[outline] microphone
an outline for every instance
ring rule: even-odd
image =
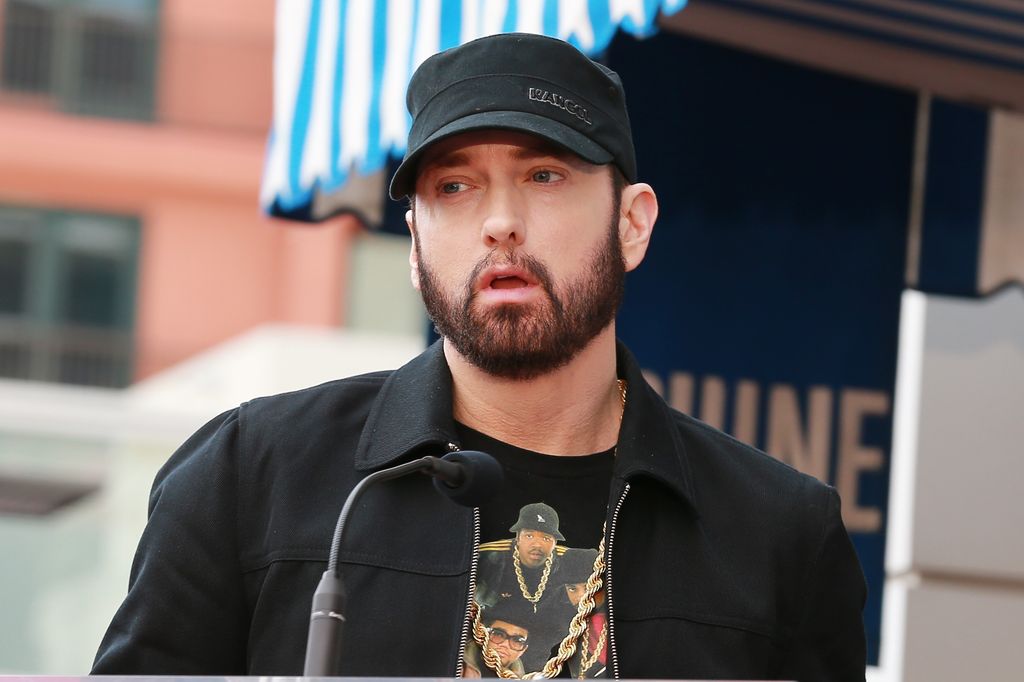
[[[436,489],[456,503],[467,506],[477,506],[491,497],[499,490],[503,480],[503,471],[499,463],[490,455],[477,451],[457,451],[440,458],[429,456],[375,472],[358,483],[349,494],[340,513],[334,532],[327,568],[314,592],[303,677],[337,677],[339,645],[345,621],[344,615],[346,596],[338,565],[338,556],[348,516],[356,501],[365,489],[376,482],[393,479],[418,471],[431,475]]]
[[[434,485],[437,490],[458,504],[471,507],[478,507],[492,497],[500,488],[503,481],[503,468],[492,456],[480,451],[458,451],[447,454],[441,459],[431,458],[433,467],[425,472],[434,477]]]

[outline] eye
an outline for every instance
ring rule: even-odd
[[[555,171],[548,169],[534,171],[531,177],[534,182],[541,183],[550,183],[564,178],[563,175]]]
[[[465,189],[466,185],[464,183],[452,181],[453,182],[446,182],[440,185],[440,191],[444,194],[455,194]]]

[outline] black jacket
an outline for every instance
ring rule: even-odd
[[[457,441],[451,413],[451,377],[439,343],[399,370],[340,380],[298,392],[254,400],[216,418],[191,437],[158,473],[150,501],[150,516],[133,565],[129,590],[99,649],[93,672],[109,674],[298,675],[302,670],[311,595],[325,567],[333,526],[348,490],[369,472],[423,454],[444,454]],[[620,346],[618,375],[630,382],[609,502],[608,576],[612,670],[626,678],[783,678],[803,680],[864,680],[865,644],[861,615],[866,590],[861,570],[841,519],[835,490],[669,407],[645,382],[633,358]],[[350,598],[342,656],[344,675],[446,677],[459,671],[475,552],[474,513],[438,495],[425,476],[410,476],[371,488],[355,511],[340,559]]]

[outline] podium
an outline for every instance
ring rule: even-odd
[[[14,680],[21,682],[86,682],[97,680],[108,682],[174,682],[178,681],[199,682],[297,682],[303,680],[335,680],[353,682],[449,682],[463,678],[389,677],[330,677],[330,678],[291,676],[122,676],[52,676],[0,676],[0,682],[8,682]],[[663,680],[660,682],[711,682],[699,680]],[[619,682],[632,682],[628,679],[623,679]],[[717,679],[715,682],[731,682]],[[747,680],[743,682],[758,682]]]

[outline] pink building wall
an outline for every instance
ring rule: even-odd
[[[272,220],[260,214],[258,196],[265,141],[271,114],[274,1],[270,0],[162,0],[154,122],[143,123],[73,116],[51,110],[42,103],[0,96],[0,203],[64,210],[127,214],[140,218],[141,230],[135,335],[135,376],[140,379],[257,325],[274,321],[333,326],[342,324],[349,246],[360,225],[352,218],[342,218],[314,227]]]

